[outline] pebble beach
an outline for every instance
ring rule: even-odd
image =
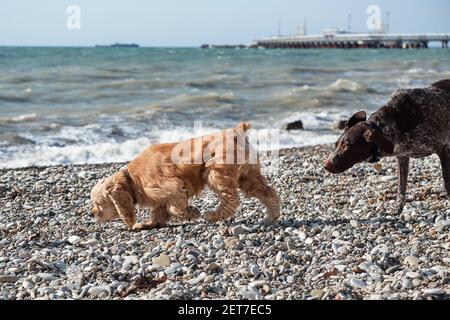
[[[90,190],[98,180],[118,170],[124,163],[74,165],[0,170],[0,299],[286,299],[291,300],[450,299],[450,204],[443,187],[440,166],[437,156],[412,161],[408,189],[409,200],[402,215],[396,214],[396,159],[383,159],[381,168],[366,164],[358,165],[342,175],[330,175],[322,167],[322,162],[332,150],[331,144],[282,150],[279,171],[264,170],[282,199],[282,216],[277,224],[267,227],[258,224],[264,213],[264,208],[254,199],[242,199],[241,206],[234,219],[214,225],[203,220],[182,223],[174,221],[166,228],[131,233],[120,220],[101,225],[92,223],[90,212]],[[215,194],[208,191],[191,203],[202,211],[213,209],[217,204]],[[139,211],[140,218],[145,217],[146,211]]]

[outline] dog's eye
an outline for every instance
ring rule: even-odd
[[[347,141],[343,141],[341,145],[343,150],[348,150],[349,146],[349,143]]]

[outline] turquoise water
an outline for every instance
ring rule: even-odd
[[[202,120],[205,130],[220,129],[244,120],[252,122],[256,128],[280,128],[289,121],[303,119],[306,131],[293,133],[280,132],[281,147],[308,145],[333,141],[337,134],[329,129],[333,122],[358,110],[374,110],[384,103],[395,88],[427,85],[442,78],[450,78],[450,50],[439,49],[417,50],[254,50],[178,48],[12,48],[4,47],[0,49],[0,167],[7,167],[69,163],[89,163],[130,160],[150,143],[172,141],[186,138],[192,135],[194,121]]]

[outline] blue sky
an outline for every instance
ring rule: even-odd
[[[346,27],[349,13],[353,16],[353,31],[367,31],[366,22],[368,16],[365,11],[369,5],[374,4],[380,7],[385,18],[385,12],[389,11],[391,16],[390,27],[391,32],[413,33],[418,32],[450,32],[450,1],[446,0],[327,0],[297,1],[291,0],[110,0],[18,0],[10,1],[0,0],[0,45],[12,45],[89,46],[100,43],[107,44],[114,42],[135,42],[145,46],[197,46],[203,43],[227,44],[232,43],[249,43],[255,39],[276,34],[279,19],[283,34],[293,34],[304,19],[308,19],[308,34],[321,33],[323,29],[331,27]],[[68,30],[66,26],[67,15],[66,8],[73,3],[81,8],[81,30]]]

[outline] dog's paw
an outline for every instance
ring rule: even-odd
[[[143,223],[135,223],[131,229],[133,231],[137,232],[145,230],[149,230],[151,229],[160,227],[159,224],[158,224],[154,222],[147,222]]]
[[[397,199],[396,213],[399,215],[400,214],[403,212],[406,202],[406,197],[402,197],[400,195]]]
[[[277,220],[278,219],[270,216],[266,216],[261,220],[260,219],[259,224],[265,226],[269,226],[274,224]]]
[[[215,223],[220,221],[221,220],[217,213],[213,211],[208,211],[203,214],[203,218],[208,221],[212,223]]]
[[[131,231],[140,231],[144,229],[144,224],[142,223],[136,223],[131,227]]]
[[[402,213],[404,209],[404,206],[406,205],[403,204],[398,205],[396,207],[396,211],[394,211],[398,214],[397,215],[403,214]]]
[[[191,220],[198,219],[201,215],[201,213],[199,209],[193,206],[189,205],[187,208],[188,213],[189,213],[187,218],[189,219],[187,220]]]
[[[135,223],[131,228],[132,231],[141,231],[145,229],[146,227],[146,225],[142,223]]]
[[[398,215],[402,214],[403,210],[404,211],[405,204],[403,201],[402,203],[398,203],[395,207],[394,213]]]

